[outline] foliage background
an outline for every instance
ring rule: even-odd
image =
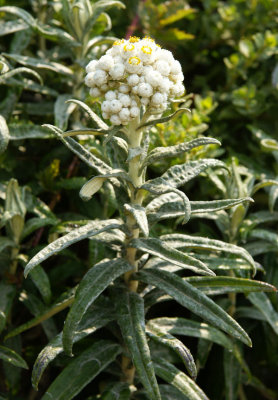
[[[28,26],[20,17],[5,13],[0,14],[0,44],[2,67],[0,78],[0,112],[9,124],[10,140],[0,157],[2,236],[15,234],[7,213],[7,187],[13,177],[18,181],[20,200],[24,205],[19,213],[24,223],[19,242],[20,256],[15,275],[7,266],[12,264],[15,256],[7,245],[1,253],[1,280],[15,289],[12,308],[7,306],[7,327],[3,335],[23,324],[55,303],[60,294],[77,283],[85,273],[89,262],[101,259],[104,248],[83,242],[44,264],[47,273],[45,291],[33,283],[32,278],[23,279],[23,268],[27,255],[32,256],[75,221],[98,218],[109,218],[118,212],[105,190],[86,203],[78,197],[79,189],[92,172],[47,132],[41,125],[54,122],[64,129],[76,128],[88,125],[86,115],[63,104],[65,100],[72,97],[84,100],[98,112],[98,105],[93,105],[82,82],[84,77],[83,69],[89,59],[101,56],[106,42],[102,37],[124,37],[128,34],[151,35],[165,48],[170,49],[182,64],[187,92],[186,105],[192,109],[191,115],[185,114],[166,125],[152,129],[152,146],[171,145],[206,134],[221,141],[222,147],[210,146],[187,155],[193,160],[203,157],[219,157],[231,167],[233,174],[227,183],[222,175],[210,172],[187,188],[191,200],[208,200],[252,196],[255,202],[248,206],[239,205],[228,212],[219,213],[217,219],[193,218],[185,228],[178,221],[161,223],[154,228],[162,234],[175,229],[187,233],[198,234],[244,246],[264,268],[256,278],[278,286],[277,257],[278,243],[277,228],[278,212],[277,208],[278,112],[278,31],[278,2],[274,0],[230,1],[209,0],[185,2],[181,0],[157,1],[131,1],[125,2],[126,9],[112,7],[107,10],[109,16],[101,14],[90,28],[88,39],[101,39],[87,53],[71,46],[67,40]],[[221,348],[193,338],[186,338],[186,342],[197,359],[200,368],[198,383],[211,399],[276,399],[278,391],[277,381],[278,367],[278,307],[276,294],[272,294],[254,298],[240,294],[235,298],[222,295],[218,302],[226,308],[234,306],[232,312],[253,339],[253,349],[241,349],[253,375],[247,376]],[[30,389],[30,370],[23,370],[6,363],[2,363],[0,389],[4,399],[39,399],[59,371],[69,360],[63,355],[43,374],[38,393]],[[5,345],[17,350],[31,367],[39,352],[53,332],[61,330],[66,311],[63,310],[52,318],[6,341]],[[12,1],[1,0],[0,5],[22,7],[42,24],[49,24],[73,34],[62,10],[62,1]],[[5,64],[12,70],[24,66],[38,72],[44,81],[42,86],[36,77],[23,72],[5,79]],[[162,303],[152,311],[154,317],[165,315],[172,316],[171,303]],[[93,398],[97,387],[88,385],[76,398]],[[168,165],[166,160],[154,166],[149,174],[157,177]],[[43,227],[34,217],[44,217]],[[174,312],[189,318],[182,309]],[[98,384],[102,386],[105,376],[100,375]],[[47,65],[43,67],[35,60],[43,60]],[[96,336],[100,338],[105,334],[101,329]],[[171,161],[172,165],[181,162],[180,158]],[[84,137],[86,144],[90,146],[90,138]],[[42,207],[35,198],[47,205]],[[30,57],[24,60],[20,56]]]

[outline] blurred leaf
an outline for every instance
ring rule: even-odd
[[[13,350],[3,346],[0,346],[0,359],[1,359],[17,367],[28,369],[28,365],[26,364],[25,360],[14,351]]]
[[[6,149],[8,145],[10,137],[9,132],[8,126],[7,126],[5,118],[1,115],[0,116],[0,154],[4,152]]]
[[[263,314],[267,321],[273,329],[276,334],[278,335],[278,314],[274,309],[270,301],[265,293],[250,293],[247,297],[254,306]]]
[[[16,294],[16,289],[14,285],[9,284],[2,281],[1,283],[0,281],[0,332],[4,329],[13,303],[14,298]],[[1,241],[0,244],[1,246]]]

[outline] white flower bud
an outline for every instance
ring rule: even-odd
[[[105,99],[110,101],[116,99],[116,93],[114,91],[110,90],[107,92],[106,91],[105,98]]]
[[[153,89],[151,85],[148,83],[140,83],[138,86],[138,95],[142,96],[143,97],[151,97],[153,93]]]
[[[129,75],[127,79],[127,81],[128,85],[133,86],[137,85],[139,82],[139,76],[136,74],[131,74],[133,75]]]
[[[86,75],[85,80],[85,84],[89,87],[93,87],[95,86],[94,81],[94,72],[90,72]]]
[[[180,61],[174,60],[172,64],[171,62],[171,68],[170,70],[171,74],[177,75],[178,74],[181,72],[182,72],[181,64],[178,62]]]
[[[114,114],[110,117],[110,120],[113,126],[114,125],[121,125],[121,120],[118,115]]]
[[[148,105],[150,100],[148,99],[150,98],[144,97],[140,99],[142,100],[140,101],[141,103],[142,104],[146,106],[147,105]]]
[[[102,113],[102,117],[105,119],[109,119],[110,115],[109,113],[103,112]]]
[[[168,93],[170,89],[170,88],[172,85],[171,81],[167,78],[163,78],[158,87],[161,92],[164,93]]]
[[[125,71],[125,66],[122,64],[119,63],[115,64],[113,68],[109,71],[109,73],[113,79],[118,80],[122,79],[124,75]]]
[[[129,95],[124,94],[120,94],[119,97],[119,101],[122,103],[123,107],[127,107],[130,106],[131,102],[131,99]]]
[[[152,97],[151,101],[153,105],[158,105],[162,104],[164,100],[164,96],[160,93],[159,92],[155,93]]]
[[[130,112],[130,116],[134,118],[138,116],[140,112],[140,111],[139,107],[133,106],[132,108],[131,106]]]
[[[108,71],[112,68],[114,64],[114,60],[112,56],[108,55],[104,55],[99,59],[98,66],[101,69]]]
[[[150,84],[151,86],[155,87],[159,86],[159,85],[163,78],[161,74],[157,71],[153,71],[146,74],[146,82]]]
[[[137,94],[138,92],[138,85],[137,85],[133,87],[131,91],[132,91],[133,94]]]
[[[170,67],[168,62],[164,60],[158,60],[155,64],[154,66],[159,73],[160,73],[164,76],[168,76],[170,72]]]
[[[122,109],[119,114],[119,118],[123,121],[128,121],[130,117],[130,110],[127,108],[122,108]]]
[[[90,61],[86,67],[86,71],[87,73],[94,72],[98,63],[98,61],[97,60],[93,60],[91,61]]]
[[[137,107],[137,101],[134,99],[132,99],[131,102],[131,107]]]
[[[119,92],[124,93],[124,94],[129,93],[130,89],[130,88],[129,86],[125,84],[121,84],[119,88]]]
[[[107,73],[104,71],[100,69],[97,69],[93,74],[93,78],[95,85],[100,86],[106,83],[107,81]]]
[[[179,97],[183,95],[185,90],[183,84],[180,82],[178,82],[178,83],[172,86],[171,91],[171,95],[175,97]]]
[[[103,101],[101,105],[101,108],[102,112],[106,112],[107,113],[111,112],[111,102],[107,100],[105,101]]]
[[[107,85],[106,83],[104,84],[100,87],[98,88],[103,92],[107,92],[109,89],[108,83]]]
[[[122,104],[119,100],[115,99],[110,102],[110,109],[112,113],[118,113],[122,108]]]
[[[173,56],[171,52],[167,50],[163,49],[158,49],[156,55],[157,53],[157,60],[163,60],[171,64],[175,61]]]
[[[101,92],[98,88],[94,87],[92,88],[91,88],[89,92],[90,94],[90,96],[95,97],[99,97],[101,94]]]

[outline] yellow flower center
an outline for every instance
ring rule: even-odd
[[[134,45],[130,43],[131,44],[126,44],[124,47],[124,51],[126,52],[131,51],[135,49],[135,46]]]
[[[128,61],[129,63],[129,64],[133,65],[137,65],[140,64],[141,61],[140,58],[139,58],[136,56],[132,57],[130,57]]]
[[[129,39],[129,42],[132,43],[138,42],[140,39],[140,38],[135,36],[131,36]]]
[[[120,45],[124,43],[124,39],[120,39],[122,40],[117,40],[113,43],[113,47],[114,46]]]
[[[150,42],[155,42],[154,39],[153,39],[149,36],[145,36],[144,39],[147,40],[152,41]]]
[[[147,46],[142,46],[141,51],[146,54],[150,54],[149,55],[153,52],[152,51],[151,47]]]

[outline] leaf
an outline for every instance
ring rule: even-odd
[[[238,398],[238,392],[240,381],[241,371],[241,367],[240,365],[232,353],[225,349],[224,354],[224,360],[223,364],[224,368],[225,384],[225,399],[228,400],[237,400]]]
[[[159,389],[161,393],[162,399],[163,400],[188,400],[188,398],[177,389],[173,386],[172,386],[164,384],[163,385],[159,385]]]
[[[37,316],[36,317],[21,325],[11,331],[5,336],[5,341],[9,338],[16,336],[25,331],[41,323],[43,325],[48,322],[48,323],[52,320],[48,320],[54,315],[55,315],[71,305],[74,299],[74,294],[75,288],[65,293],[52,305],[47,308],[44,306],[43,308],[41,305],[38,298],[32,295],[26,296],[25,300],[31,304],[26,304],[30,311]],[[46,327],[45,331],[47,332],[50,327]],[[33,299],[36,300],[35,306],[34,308],[34,303]],[[53,337],[53,331],[52,334]]]
[[[175,387],[179,390],[186,395],[189,400],[209,400],[203,391],[196,385],[194,381],[170,363],[160,359],[155,361],[154,365],[156,374],[161,378]]]
[[[167,122],[177,115],[178,114],[186,111],[190,112],[191,111],[187,108],[179,108],[178,110],[171,114],[165,117],[160,118],[156,119],[153,119],[140,125],[139,126],[136,130],[142,130],[142,128],[146,128],[144,127],[155,125],[159,123],[163,123]]]
[[[253,186],[252,190],[251,195],[255,194],[258,190],[262,189],[262,188],[274,185],[276,186],[278,185],[278,181],[273,179],[265,179],[263,180],[257,184]]]
[[[42,36],[50,40],[60,42],[61,44],[65,43],[67,45],[71,47],[76,47],[80,46],[80,43],[79,43],[67,32],[62,29],[56,27],[50,26],[43,24],[39,21],[36,25],[36,29],[39,33]]]
[[[2,346],[0,346],[0,359],[1,359],[17,367],[27,369],[29,368],[24,359],[20,356],[13,350],[9,348]]]
[[[183,222],[187,222],[190,218],[191,214],[191,208],[189,199],[187,197],[187,201],[181,201],[181,198],[175,193],[167,193],[154,198],[146,207],[147,216],[151,224],[163,219],[174,218],[181,216],[185,217]]]
[[[229,350],[233,350],[233,342],[222,332],[216,328],[207,324],[179,317],[173,318],[163,317],[149,320],[147,324],[147,328],[149,327],[154,328],[162,332],[169,333],[175,335],[181,335],[199,338],[215,343]]]
[[[47,367],[59,354],[63,352],[62,337],[62,331],[48,343],[39,354],[37,358],[33,367],[32,376],[32,385],[36,390],[39,382],[44,371]],[[103,309],[94,308],[86,313],[84,315],[78,326],[77,330],[74,335],[73,342],[74,343],[93,333],[94,332],[104,326],[109,322],[114,319],[112,315],[108,313],[106,309],[102,310]]]
[[[180,20],[181,19],[186,18],[196,12],[196,10],[192,8],[188,7],[189,8],[183,8],[179,9],[173,14],[164,18],[159,21],[160,25],[164,27],[165,26],[173,23]]]
[[[53,132],[62,142],[64,144],[75,154],[84,162],[90,167],[95,169],[99,174],[105,174],[111,172],[112,168],[103,162],[103,161],[96,157],[85,148],[76,141],[70,137],[64,138],[62,135],[62,131],[54,126],[48,124],[42,125],[47,128]]]
[[[208,295],[218,295],[226,293],[239,292],[259,292],[263,291],[272,292],[278,290],[273,286],[265,282],[255,281],[250,279],[230,277],[190,277],[185,280],[203,292]]]
[[[216,211],[228,209],[240,204],[247,202],[254,202],[253,198],[247,197],[243,197],[245,198],[233,199],[229,199],[210,201],[192,201],[190,202],[191,206],[191,212],[192,214],[216,212]]]
[[[39,291],[45,303],[48,304],[51,300],[52,293],[51,292],[50,280],[49,279],[43,268],[39,265],[37,267],[30,272],[30,276],[33,282]]]
[[[58,222],[58,220],[52,218],[33,217],[35,218],[31,218],[25,223],[21,236],[21,240],[22,240],[36,230],[42,227],[50,225],[56,225]]]
[[[161,398],[158,387],[152,363],[149,349],[145,332],[145,326],[144,303],[143,299],[136,292],[129,292],[127,293],[122,293],[120,297],[117,295],[117,305],[118,323],[121,329],[124,341],[129,351],[141,382],[145,388],[149,398],[152,400],[160,400]]]
[[[272,186],[270,189],[268,199],[269,204],[269,208],[271,212],[274,212],[274,208],[276,203],[276,201],[278,197],[278,186]]]
[[[92,111],[90,107],[85,104],[85,103],[75,99],[70,99],[66,101],[69,102],[76,104],[82,108],[88,114],[92,120],[97,126],[99,128],[103,130],[109,130],[109,126],[95,113]]]
[[[6,322],[12,306],[14,298],[16,294],[16,289],[14,285],[8,284],[3,281],[1,282],[0,283],[0,333],[5,328]]]
[[[270,301],[265,293],[250,293],[247,297],[252,304],[259,310],[273,329],[276,334],[278,335],[278,314],[274,309]]]
[[[55,137],[44,127],[35,125],[27,124],[11,124],[9,125],[10,131],[10,140],[14,140],[33,139],[47,139]]]
[[[249,253],[245,249],[235,245],[218,240],[201,237],[187,235],[181,234],[170,234],[159,237],[164,241],[174,248],[185,249],[210,250],[208,251],[219,251],[227,253],[241,257],[249,263],[253,270],[254,276],[256,271],[256,265],[253,259]]]
[[[1,75],[0,76],[0,84],[7,83],[8,79],[9,79],[16,75],[23,73],[27,74],[32,75],[38,80],[41,85],[43,84],[43,81],[40,75],[35,71],[29,68],[23,67],[19,67],[21,68],[16,68]]]
[[[249,346],[251,346],[251,340],[247,334],[231,316],[227,314],[224,310],[208,297],[200,291],[178,276],[165,271],[148,268],[149,269],[142,270],[137,274],[140,279],[149,284],[154,285],[168,294],[172,297],[179,303],[194,313],[198,315],[214,325],[240,340]]]
[[[181,143],[174,146],[166,147],[158,147],[152,150],[148,155],[144,161],[142,166],[146,166],[150,164],[159,160],[164,159],[168,157],[175,157],[183,154],[184,153],[189,151],[194,148],[205,145],[211,144],[215,144],[222,145],[218,140],[211,138],[203,137],[205,138],[198,138],[193,140],[189,142]]]
[[[130,400],[131,390],[130,392],[129,383],[119,382],[112,385],[111,386],[108,391],[103,394],[102,395],[102,400]]]
[[[9,21],[0,21],[0,36],[3,36],[20,31],[28,28],[28,25],[24,22],[20,20],[11,20]]]
[[[9,58],[25,66],[33,67],[41,69],[45,69],[68,76],[73,76],[73,73],[71,69],[59,63],[53,62],[48,61],[48,62],[43,59],[39,59],[22,55],[9,53],[2,53],[5,57]]]
[[[0,237],[0,252],[1,252],[7,247],[13,247],[15,246],[15,242],[10,239],[6,237]]]
[[[0,116],[0,154],[4,152],[6,149],[8,145],[10,137],[9,132],[8,126],[7,126],[5,118],[1,115]]]
[[[134,239],[129,243],[128,247],[133,247],[153,255],[177,265],[181,266],[182,268],[189,269],[197,273],[208,275],[215,275],[211,270],[210,271],[204,263],[197,259],[193,257],[176,250],[160,240],[155,238],[141,238],[139,239]]]
[[[103,291],[117,278],[126,272],[127,272],[133,268],[126,260],[119,258],[114,260],[104,261],[97,264],[88,271],[83,278],[77,289],[74,302],[68,314],[64,325],[63,334],[63,344],[64,350],[67,354],[71,354],[73,342],[74,334],[82,317],[88,308]]]
[[[114,220],[98,221],[92,221],[85,225],[73,230],[64,236],[57,239],[44,248],[31,259],[26,266],[24,272],[25,278],[32,269],[37,265],[48,258],[52,255],[64,249],[77,242],[86,238],[89,238],[107,230],[115,229],[121,227],[118,220]]]
[[[95,343],[86,349],[81,354],[68,364],[52,383],[45,394],[43,395],[42,400],[61,400],[65,399],[70,400],[74,397],[114,360],[121,352],[120,345],[104,340],[100,340]]]
[[[149,233],[149,229],[148,222],[145,209],[144,207],[137,205],[124,204],[124,208],[127,214],[131,215],[135,220],[142,232],[145,237],[148,237]]]
[[[155,325],[148,324],[146,329],[146,333],[155,341],[162,344],[167,346],[177,353],[182,360],[185,365],[187,370],[194,381],[197,376],[197,369],[195,364],[194,359],[190,351],[182,342],[172,335],[161,330]]]
[[[200,174],[202,172],[208,168],[216,167],[223,168],[227,169],[225,163],[219,160],[213,159],[204,159],[196,161],[191,161],[184,164],[172,166],[160,177],[168,184],[176,188],[183,185]],[[154,183],[159,178],[155,178],[150,182]]]
[[[70,137],[80,135],[102,135],[106,133],[106,130],[100,129],[91,129],[83,128],[85,129],[70,130],[63,133],[63,137]]]
[[[5,7],[0,7],[0,12],[3,12],[12,14],[17,16],[20,18],[30,26],[34,27],[35,25],[36,27],[36,22],[34,18],[28,12],[21,8],[13,6],[3,6]]]
[[[76,106],[75,104],[70,104],[65,102],[70,99],[70,95],[66,94],[64,94],[58,96],[55,103],[54,109],[55,125],[59,128],[63,130],[67,129],[68,121],[69,118],[73,111],[75,110]]]

